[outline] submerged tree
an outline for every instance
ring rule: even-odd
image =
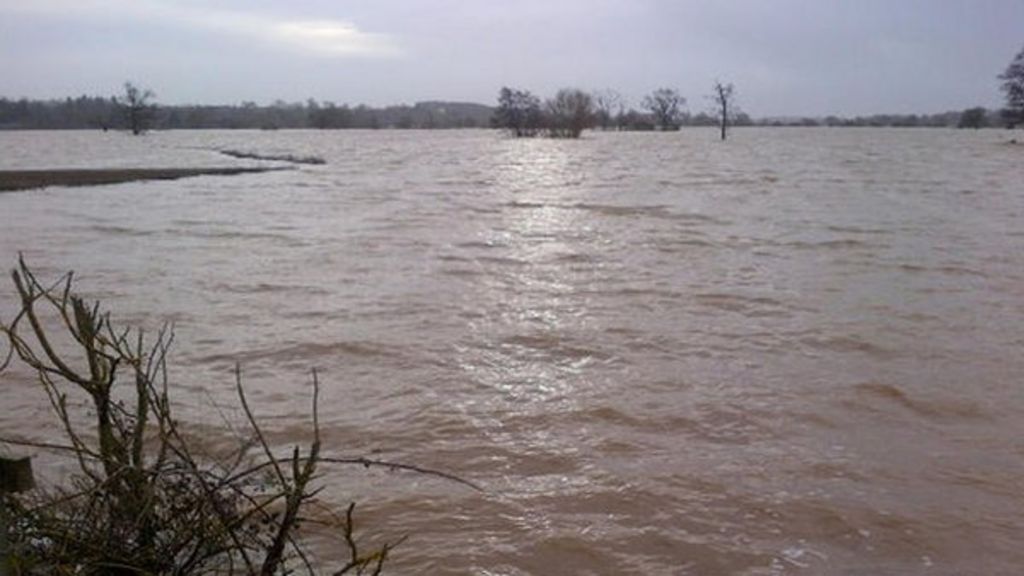
[[[959,128],[969,128],[978,129],[987,126],[987,112],[985,108],[981,107],[972,107],[964,110],[961,114],[957,126]]]
[[[647,110],[653,115],[656,126],[663,131],[678,130],[683,118],[682,108],[686,101],[677,90],[669,88],[660,88],[645,96],[642,102],[642,107]]]
[[[720,130],[720,137],[722,141],[726,140],[728,127],[732,124],[736,113],[735,100],[735,90],[733,84],[730,83],[726,84],[716,81],[713,87],[713,92],[711,96],[715,106],[717,119]]]
[[[138,135],[150,129],[156,114],[156,107],[152,102],[156,95],[149,89],[141,90],[130,82],[126,82],[124,86],[124,94],[120,97],[114,99],[121,110],[128,128],[134,135]]]
[[[613,89],[597,90],[591,94],[594,107],[595,122],[605,131],[621,118],[625,112],[626,102],[622,94]]]
[[[543,117],[539,99],[528,91],[502,87],[499,93],[499,102],[492,118],[492,123],[495,127],[508,130],[517,137],[527,137],[534,136],[542,129]]]
[[[593,101],[591,95],[578,89],[560,89],[554,98],[547,102],[548,122],[549,133],[552,137],[563,138],[579,138],[583,130],[592,127],[594,118]]]
[[[1005,94],[1006,102],[1006,108],[1002,111],[1007,124],[1011,127],[1024,123],[1024,48],[1016,55],[1006,69],[998,78],[1002,80],[1001,89]]]

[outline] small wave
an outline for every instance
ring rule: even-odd
[[[585,346],[567,343],[563,338],[553,335],[517,335],[502,339],[500,345],[520,349],[531,354],[538,354],[573,361],[588,360],[593,359],[604,360],[609,358],[608,354],[599,350]]]
[[[494,208],[487,206],[460,206],[460,209],[471,212],[477,214],[490,215],[499,214],[501,209]]]
[[[789,526],[795,531],[817,534],[828,534],[837,539],[860,541],[871,538],[880,543],[890,543],[894,546],[909,546],[911,541],[916,540],[915,531],[916,525],[914,519],[893,512],[874,509],[864,505],[847,504],[837,501],[814,498],[803,498],[798,496],[787,498],[781,510],[782,515],[790,521]]]
[[[601,287],[586,291],[581,291],[581,294],[589,294],[613,297],[623,297],[629,299],[629,304],[639,304],[646,305],[658,301],[677,301],[683,298],[683,294],[678,291],[653,287],[646,288],[631,286],[619,288],[607,288]]]
[[[700,239],[679,239],[668,241],[659,241],[655,247],[659,252],[673,254],[681,252],[687,252],[697,248],[710,248],[715,247],[715,244],[709,241]]]
[[[495,256],[481,256],[475,259],[476,261],[483,264],[490,264],[502,266],[523,266],[529,263],[519,258]]]
[[[895,352],[856,336],[835,336],[831,337],[805,337],[798,340],[802,345],[819,350],[841,353],[859,353],[881,359],[887,359],[897,356]]]
[[[826,461],[822,462],[815,462],[807,465],[806,470],[807,474],[811,477],[828,480],[840,478],[861,481],[868,479],[864,475],[856,471],[849,463],[841,461]]]
[[[775,437],[775,433],[762,421],[762,417],[756,411],[738,406],[701,404],[690,414],[667,413],[658,415],[646,414],[642,417],[629,414],[614,408],[592,408],[574,413],[568,417],[583,424],[600,424],[621,426],[648,434],[667,435],[683,435],[715,444],[746,444],[765,439]]]
[[[784,243],[780,245],[800,250],[815,250],[819,249],[838,250],[843,250],[869,248],[874,248],[878,247],[877,245],[854,239],[833,239],[835,240],[811,241],[796,241]]]
[[[634,216],[663,217],[670,214],[669,208],[664,205],[634,206],[625,206],[602,204],[578,203],[567,206],[572,209],[588,211],[607,216],[625,216],[630,217]]]
[[[164,230],[166,234],[179,236],[194,237],[219,240],[268,240],[292,246],[302,246],[303,242],[294,237],[289,235],[269,232],[255,232],[235,230],[209,230],[191,229],[187,230],[173,229]]]
[[[262,361],[285,362],[299,360],[308,360],[324,357],[339,356],[351,358],[392,358],[399,356],[388,347],[380,343],[363,341],[343,341],[330,343],[305,343],[268,349],[249,350],[235,354],[212,354],[197,358],[197,362],[204,363],[240,362],[245,363]]]
[[[478,270],[466,268],[444,268],[439,271],[444,276],[468,278],[473,278],[481,276],[483,274]]]
[[[891,232],[883,229],[866,228],[850,226],[831,225],[826,227],[827,231],[845,234],[870,235],[886,235]]]
[[[556,256],[553,260],[558,263],[575,264],[588,264],[596,262],[597,258],[593,255],[582,253],[569,253],[567,254],[563,254]]]
[[[210,225],[216,223],[211,220],[183,219],[176,219],[171,221],[171,224],[178,226],[192,227],[197,226],[205,226]]]
[[[777,306],[783,306],[782,302],[773,298],[765,297],[750,297],[721,293],[705,293],[694,296],[697,300],[710,305],[720,305],[729,306],[735,304],[754,305]]]
[[[912,273],[936,273],[953,276],[985,277],[985,274],[972,269],[955,265],[944,265],[935,267],[904,263],[897,266],[899,270]]]
[[[94,225],[88,227],[88,230],[108,235],[125,236],[134,236],[139,237],[150,236],[154,234],[154,231],[142,230],[123,226],[111,225]]]
[[[694,296],[695,300],[701,305],[729,312],[735,312],[749,317],[788,316],[787,306],[782,301],[768,297],[751,297],[739,295],[722,293],[703,293]]]
[[[642,444],[622,439],[610,438],[602,438],[594,447],[598,453],[609,455],[624,456],[630,456],[641,455],[645,453],[647,448]]]
[[[620,217],[635,217],[639,216],[679,221],[710,223],[719,223],[717,219],[703,214],[675,212],[665,205],[654,205],[624,206],[604,204],[577,203],[567,206],[573,209],[589,211],[600,215]]]
[[[521,201],[511,201],[513,202],[508,202],[502,205],[504,207],[516,209],[518,208],[525,209],[533,209],[544,208],[549,206],[554,207],[562,207],[557,205],[550,205],[542,203]]]
[[[695,431],[699,438],[715,443],[740,444],[746,444],[773,436],[771,430],[756,417],[756,413],[738,407],[718,406],[704,406],[696,420],[697,427]]]
[[[465,242],[461,242],[454,245],[456,248],[465,249],[488,249],[501,248],[505,247],[505,244],[493,241],[469,241]]]
[[[523,201],[514,201],[502,205],[507,208],[520,209],[535,209],[548,208],[566,210],[586,211],[603,216],[618,217],[645,217],[679,221],[706,223],[721,223],[723,222],[713,217],[697,213],[676,212],[666,205],[620,205],[589,203],[583,202],[570,204],[529,202]]]
[[[983,412],[979,406],[972,402],[958,401],[952,402],[926,401],[910,397],[907,393],[895,385],[877,382],[858,383],[854,388],[855,392],[861,397],[879,399],[904,408],[920,416],[932,419],[944,419],[950,417],[964,419],[974,419],[983,417]]]
[[[788,414],[789,418],[796,422],[800,422],[822,428],[833,430],[838,428],[838,424],[827,416],[820,412],[793,412]]]
[[[601,422],[599,423],[631,427],[641,427],[643,423],[641,420],[628,414],[615,406],[595,406],[573,412],[570,416],[571,419],[583,423],[588,423]]]
[[[312,295],[325,295],[331,292],[322,288],[303,285],[292,285],[265,283],[247,284],[230,284],[220,283],[211,287],[211,290],[218,292],[224,292],[238,294],[262,294],[285,293],[298,293]]]

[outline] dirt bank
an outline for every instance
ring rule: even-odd
[[[285,169],[278,167],[227,167],[223,168],[175,168],[87,169],[25,170],[0,171],[0,191],[9,191],[22,190],[52,186],[84,186],[108,184],[147,180],[170,180],[203,175],[232,175],[264,172]]]

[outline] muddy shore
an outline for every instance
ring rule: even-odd
[[[40,188],[51,186],[87,186],[149,180],[170,180],[205,175],[233,175],[265,172],[286,169],[279,167],[226,167],[222,168],[175,168],[85,169],[31,170],[18,170],[0,171],[0,191],[13,191]]]

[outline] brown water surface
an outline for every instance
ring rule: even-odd
[[[220,429],[213,400],[232,416],[231,365],[240,360],[255,404],[280,444],[306,440],[310,367],[322,370],[324,440],[334,454],[367,454],[445,469],[484,486],[482,494],[442,480],[372,470],[334,469],[322,478],[336,502],[360,501],[362,531],[382,539],[410,535],[390,565],[395,573],[507,575],[546,574],[1019,574],[1024,561],[1024,182],[1021,152],[999,131],[749,129],[720,144],[709,129],[667,134],[587,134],[582,141],[512,140],[487,131],[172,132],[138,138],[96,133],[0,133],[0,169],[223,166],[220,149],[323,157],[327,164],[274,173],[0,194],[0,262],[11,268],[19,249],[47,277],[74,268],[84,291],[103,300],[119,319],[153,328],[173,320],[178,335],[172,375],[191,420]],[[45,438],[45,399],[30,381],[2,374],[0,429]],[[14,305],[5,286],[0,311],[8,318]]]

